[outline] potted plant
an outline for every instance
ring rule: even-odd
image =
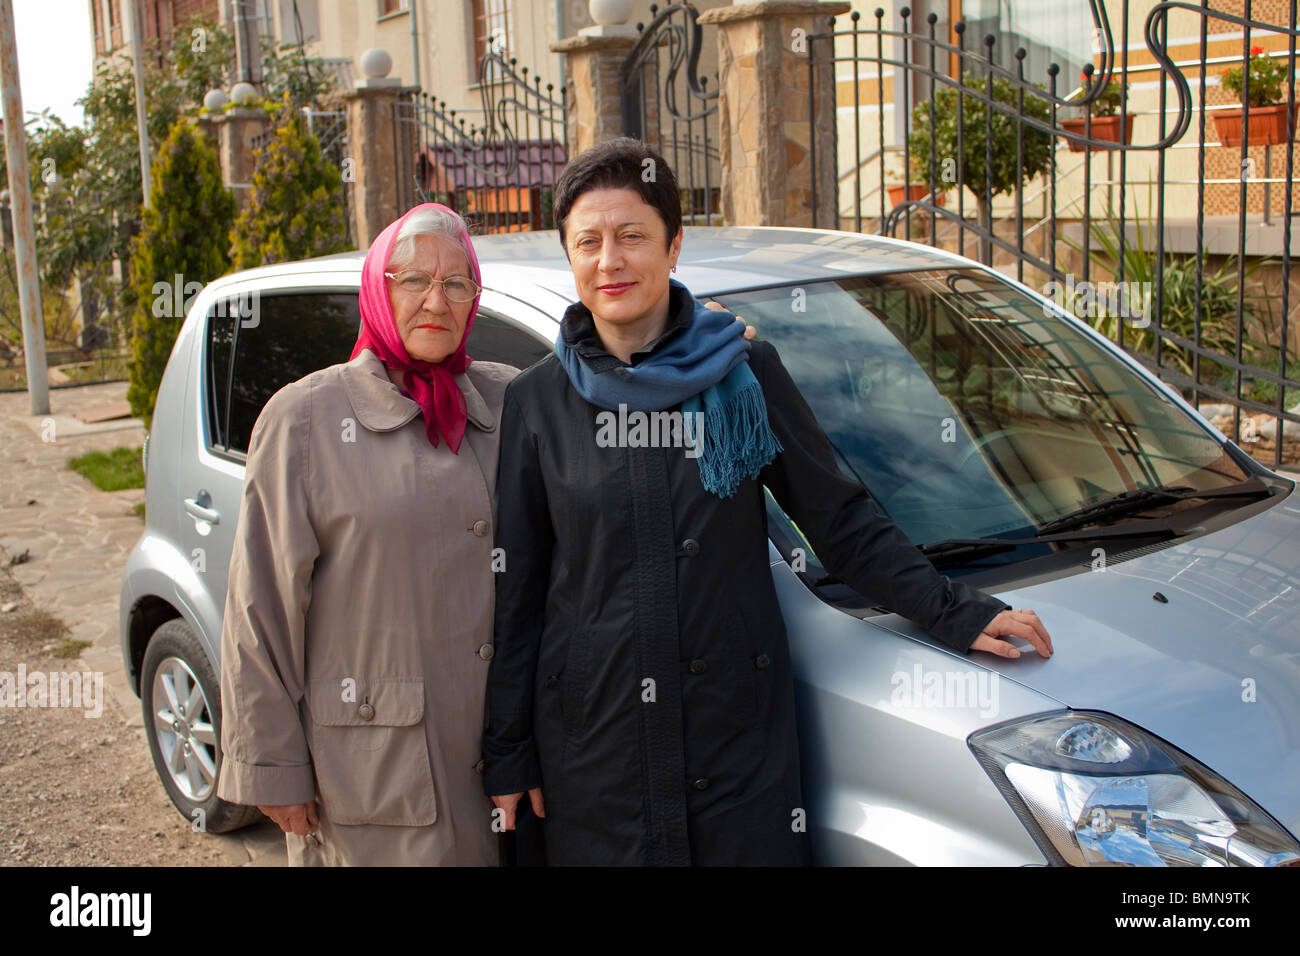
[[[1018,101],[1017,88],[1011,81],[995,76],[992,81],[993,100],[1010,109],[989,109],[979,96],[985,93],[985,80],[973,80],[962,95],[959,115],[957,90],[950,87],[939,90],[933,96],[934,160],[936,168],[930,169],[931,121],[931,101],[920,101],[912,111],[912,127],[908,137],[910,151],[924,181],[969,188],[977,200],[978,226],[992,233],[992,197],[1014,192],[1017,186],[1050,169],[1053,140],[1049,133],[1021,123],[1016,114]],[[1023,114],[1047,124],[1051,120],[1047,101],[1026,88],[1023,97]],[[991,242],[980,237],[981,257],[991,262]],[[1021,149],[1017,163],[1017,131],[1020,127]],[[960,124],[961,156],[957,156]],[[991,167],[986,163],[989,151],[993,160]]]
[[[908,200],[920,201],[926,199],[930,194],[930,184],[926,181],[925,166],[919,154],[913,153],[910,158],[909,175],[904,177],[897,170],[903,164],[899,161],[893,164],[894,170],[889,177],[894,181],[886,185],[886,191],[891,206],[895,207]],[[945,194],[936,183],[933,201],[937,206],[944,206]]]
[[[1128,113],[1121,118],[1120,111],[1128,96],[1128,85],[1112,78],[1098,97],[1089,104],[1079,104],[1091,114],[1091,124],[1087,116],[1065,118],[1061,120],[1061,127],[1068,132],[1100,142],[1086,144],[1088,151],[1108,150],[1131,141],[1134,114]],[[1085,142],[1080,139],[1065,137],[1069,151],[1077,152],[1085,150]],[[1091,88],[1092,76],[1090,71],[1085,70],[1081,75],[1085,95]],[[1112,142],[1117,146],[1106,146]]]
[[[1272,145],[1285,142],[1287,135],[1286,97],[1287,71],[1285,64],[1267,55],[1261,46],[1253,46],[1244,67],[1235,67],[1223,72],[1221,76],[1223,88],[1241,99],[1246,76],[1249,77],[1248,104],[1234,108],[1216,110],[1212,116],[1221,145],[1231,147],[1241,145],[1247,114],[1249,118],[1249,133],[1247,145]]]

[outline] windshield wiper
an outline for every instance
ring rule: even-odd
[[[1244,482],[1209,491],[1198,491],[1186,486],[1144,489],[1127,492],[1085,507],[1042,525],[1034,535],[1021,538],[990,538],[946,539],[917,546],[927,557],[945,563],[1001,553],[1032,544],[1063,542],[1094,541],[1140,537],[1175,538],[1187,533],[1192,529],[1175,523],[1170,518],[1152,519],[1086,530],[1071,529],[1162,503],[1193,499],[1209,499],[1264,496],[1271,492],[1257,477]]]
[[[1199,491],[1188,486],[1166,486],[1126,491],[1061,516],[1045,523],[1038,528],[1039,535],[1048,535],[1068,530],[1127,513],[1142,510],[1158,504],[1166,504],[1189,499],[1210,499],[1243,497],[1256,498],[1270,494],[1270,489],[1255,476],[1246,481],[1216,489]]]
[[[1044,543],[1090,541],[1139,537],[1175,538],[1185,533],[1187,529],[1174,526],[1167,518],[1146,521],[1088,531],[1048,534],[1040,533],[1024,538],[993,538],[949,539],[923,544],[917,547],[930,559],[941,558],[946,563],[956,558],[972,558],[1000,553],[1028,545]]]

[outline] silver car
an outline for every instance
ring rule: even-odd
[[[1140,365],[1041,295],[967,259],[905,242],[838,232],[757,228],[687,229],[678,276],[696,295],[719,300],[773,342],[849,472],[943,572],[1039,613],[1054,637],[1053,659],[958,655],[825,572],[808,542],[769,496],[770,560],[794,659],[808,829],[818,863],[945,865],[1298,865],[1300,861],[1300,508],[1294,482],[1258,465]],[[357,332],[361,252],[246,271],[214,282],[195,297],[163,378],[147,451],[147,525],[128,562],[121,595],[122,646],[162,782],[181,813],[217,832],[246,824],[257,812],[217,800],[220,622],[249,434],[261,407],[275,390],[315,369],[347,359]],[[555,232],[485,237],[476,241],[485,289],[468,350],[473,357],[525,367],[550,352],[562,313],[577,295]]]

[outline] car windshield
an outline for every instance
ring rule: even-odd
[[[1247,477],[1221,446],[1163,394],[1056,312],[997,277],[973,268],[853,277],[720,295],[717,300],[758,328],[760,337],[772,343],[838,452],[842,467],[858,477],[888,514],[915,543],[1004,535],[1036,528],[1086,506],[1138,488],[1185,485],[1199,491],[1234,485]]]

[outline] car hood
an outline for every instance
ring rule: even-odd
[[[1009,605],[1035,608],[1053,636],[1055,656],[1049,661],[993,662],[995,670],[1075,709],[1107,711],[1135,723],[1185,751],[1241,789],[1294,834],[1300,837],[1300,494],[1293,490],[1288,498],[1262,512],[1219,531],[1100,569],[1000,594]]]
[[[1054,656],[1045,662],[1029,651],[1015,661],[979,654],[977,662],[1072,709],[1104,711],[1122,717],[1178,747],[1234,784],[1300,839],[1300,492],[1295,491],[1272,507],[1218,531],[1095,570],[997,593],[1011,606],[1035,608],[1054,639]],[[935,643],[912,624],[892,615],[872,622]]]

